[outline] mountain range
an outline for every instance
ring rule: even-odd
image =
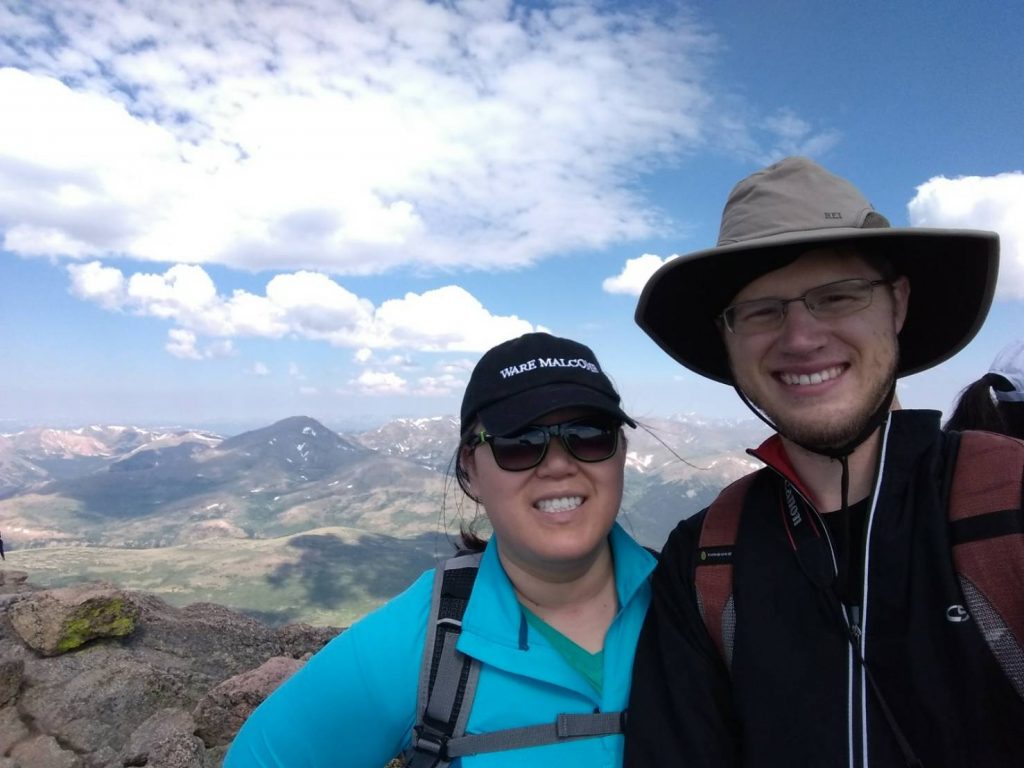
[[[196,429],[151,430],[133,427],[95,426],[69,430],[38,428],[0,436],[0,528],[11,559],[37,583],[55,585],[99,577],[137,589],[150,589],[179,604],[198,599],[218,601],[275,622],[299,620],[344,624],[398,591],[439,555],[450,552],[461,516],[477,512],[451,481],[450,464],[459,435],[456,418],[399,419],[369,431],[339,434],[312,418],[297,416],[229,438]],[[648,421],[628,434],[627,474],[620,522],[643,543],[658,548],[677,521],[706,506],[722,486],[758,465],[742,449],[763,440],[767,429],[756,421],[724,422],[686,416]]]

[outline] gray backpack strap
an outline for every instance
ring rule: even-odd
[[[479,674],[479,662],[460,653],[456,648],[464,613],[479,566],[481,553],[460,554],[437,564],[418,689],[417,721],[413,729],[410,748],[405,756],[407,768],[446,768],[454,760],[468,755],[552,744],[570,740],[620,734],[624,732],[625,712],[560,714],[553,723],[507,729],[483,734],[465,735]]]
[[[417,720],[412,733],[411,746],[406,758],[409,768],[445,768],[452,760],[447,747],[451,737],[464,735],[479,673],[479,663],[457,651],[456,645],[462,624],[462,617],[469,599],[482,553],[458,554],[437,564],[418,688]]]
[[[624,733],[625,712],[560,714],[554,723],[502,730],[489,733],[460,736],[450,739],[447,745],[448,755],[452,758],[487,752],[492,752],[558,743],[583,738],[589,738]]]

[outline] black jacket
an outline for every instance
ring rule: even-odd
[[[704,512],[680,523],[669,538],[653,577],[653,600],[637,649],[626,739],[626,766],[812,766],[816,767],[899,766],[907,764],[852,649],[843,607],[831,586],[817,586],[808,574],[816,565],[798,561],[782,502],[786,481],[777,469],[762,469],[746,498],[736,543],[733,575],[736,624],[731,670],[727,668],[708,635],[696,604],[693,580],[696,548]],[[1024,702],[1002,671],[974,621],[950,622],[946,610],[965,601],[951,562],[945,493],[953,456],[935,412],[897,411],[889,419],[875,504],[868,517],[867,574],[862,621],[866,664],[913,752],[926,768],[945,766],[1024,766]],[[826,569],[834,568],[830,540],[824,535],[815,554],[827,558]],[[823,528],[818,512],[802,507]]]

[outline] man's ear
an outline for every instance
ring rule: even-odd
[[[897,333],[901,331],[906,318],[909,304],[910,288],[909,280],[905,276],[901,276],[892,282],[893,307],[895,328]]]

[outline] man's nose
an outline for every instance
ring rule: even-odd
[[[808,307],[804,298],[797,298],[787,302],[780,332],[782,338],[793,345],[816,344],[827,327],[826,323],[814,316]]]

